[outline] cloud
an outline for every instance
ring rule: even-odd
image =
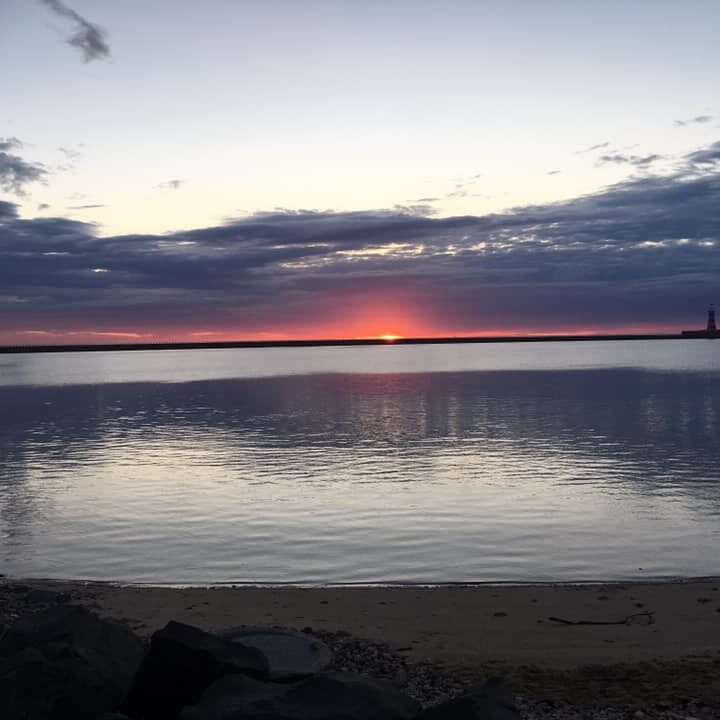
[[[5,151],[20,149],[24,146],[19,139],[15,137],[10,137],[8,138],[0,138],[0,151],[6,152]]]
[[[24,185],[41,180],[47,175],[47,171],[43,165],[26,161],[19,156],[8,152],[0,151],[0,189],[13,193],[19,196],[24,195]],[[20,142],[11,137],[5,144],[9,142]]]
[[[574,154],[583,154],[608,147],[610,142],[605,142],[593,145],[584,149],[579,150]]]
[[[71,210],[83,210],[87,209],[102,208],[106,206],[103,204],[86,204],[84,205],[70,206],[66,209]]]
[[[9,220],[17,219],[18,215],[17,208],[17,204],[9,202],[0,200],[0,224]]]
[[[392,208],[392,212],[405,215],[413,216],[428,217],[437,213],[436,209],[429,204],[425,203],[416,203],[414,204],[397,204]]]
[[[40,0],[58,16],[71,20],[75,23],[75,29],[67,40],[69,44],[79,49],[83,56],[83,60],[86,64],[91,61],[105,58],[110,56],[110,48],[106,41],[106,32],[95,24],[88,21],[72,9],[63,4],[60,0]]]
[[[184,182],[183,180],[179,179],[173,179],[165,182],[160,183],[154,186],[154,189],[167,189],[178,190]]]
[[[449,198],[461,198],[471,195],[469,188],[474,185],[476,185],[478,181],[483,175],[482,173],[477,173],[472,175],[459,177],[455,179],[455,185],[454,190],[446,194],[444,197]]]
[[[689,119],[683,120],[675,120],[673,124],[677,127],[683,127],[694,124],[703,124],[708,123],[712,121],[713,117],[709,115],[700,115]]]
[[[308,327],[308,323],[336,322],[350,328],[355,317],[405,312],[422,316],[427,325],[451,332],[509,327],[536,328],[611,325],[634,322],[686,324],[718,295],[717,278],[720,271],[720,167],[720,142],[688,154],[671,174],[636,176],[595,193],[555,203],[519,207],[495,214],[436,217],[411,206],[375,211],[275,210],[236,219],[220,225],[159,235],[145,234],[100,237],[95,225],[63,218],[20,219],[13,203],[0,203],[0,286],[5,294],[22,300],[2,308],[5,328],[43,330],[65,324],[70,332],[82,330],[149,332],[153,328],[243,334]]]
[[[79,150],[71,148],[59,147],[58,150],[61,153],[69,160],[74,160],[79,158],[83,154]]]
[[[597,161],[597,165],[608,164],[626,164],[641,168],[645,168],[657,161],[663,159],[663,156],[658,154],[651,154],[643,156],[623,154],[623,153],[601,155]]]
[[[56,171],[65,172],[73,170],[75,167],[75,161],[81,157],[82,153],[76,149],[63,147],[59,147],[58,150],[64,157],[66,161],[56,166]]]
[[[690,153],[687,157],[689,164],[693,166],[701,166],[717,164],[720,160],[720,140],[707,147]]]

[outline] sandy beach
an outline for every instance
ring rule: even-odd
[[[472,679],[500,673],[520,692],[576,702],[672,702],[685,697],[720,698],[720,581],[674,583],[585,585],[398,587],[245,587],[176,588],[69,582],[25,582],[26,586],[66,593],[104,616],[122,619],[142,635],[149,635],[173,618],[208,630],[220,630],[239,625],[271,625],[327,631],[344,631],[358,637],[386,643],[410,662],[430,662]]]

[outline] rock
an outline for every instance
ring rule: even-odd
[[[58,604],[68,602],[70,598],[69,599],[69,594],[41,589],[33,589],[26,595],[26,600],[31,603]]]
[[[457,697],[427,709],[419,715],[417,720],[520,720],[520,714],[513,697],[500,678],[489,678],[484,685],[474,687]]]
[[[332,658],[332,652],[326,644],[314,636],[289,630],[266,627],[240,627],[223,632],[220,636],[230,641],[259,649],[267,658],[269,666],[269,679],[275,681],[284,681],[295,680],[327,670]]]
[[[194,707],[185,708],[180,717],[184,720],[295,720],[408,720],[417,716],[420,709],[419,703],[403,694],[388,681],[372,679],[349,673],[328,673],[316,675],[294,683],[261,683],[240,675],[229,675],[213,684]]]
[[[405,687],[408,682],[408,675],[406,667],[402,667],[398,669],[393,678],[393,683],[398,687]]]
[[[113,621],[101,619],[81,606],[57,606],[45,611],[20,617],[8,630],[0,641],[0,716],[5,720],[32,718],[90,720],[116,709],[125,697],[144,654],[142,642],[127,628]]]
[[[261,651],[217,637],[198,628],[172,621],[152,636],[150,647],[121,710],[133,718],[151,717],[158,720],[165,718],[176,718],[182,707],[196,702],[208,686],[227,674],[241,674],[264,680],[268,674],[268,663]]]

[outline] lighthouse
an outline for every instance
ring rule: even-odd
[[[720,339],[720,333],[717,328],[715,314],[715,304],[710,304],[708,308],[707,321],[706,329],[702,330],[683,330],[681,334],[683,337],[692,338],[711,338]]]

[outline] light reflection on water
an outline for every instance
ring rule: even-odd
[[[166,383],[12,384],[7,375],[0,391],[0,560],[4,574],[159,582],[439,582],[593,580],[720,574],[714,550],[720,540],[719,363],[707,354],[695,367],[677,372],[621,368],[485,370],[401,373],[272,375]],[[95,367],[91,356],[82,356],[86,377],[107,379],[108,357]],[[53,368],[52,383],[68,377],[67,367]],[[21,363],[15,377],[40,377]],[[139,354],[132,354],[130,376],[137,375]],[[175,366],[167,373],[174,378],[187,370]],[[195,375],[203,359],[192,356]],[[112,367],[113,377],[122,378],[121,368]]]

